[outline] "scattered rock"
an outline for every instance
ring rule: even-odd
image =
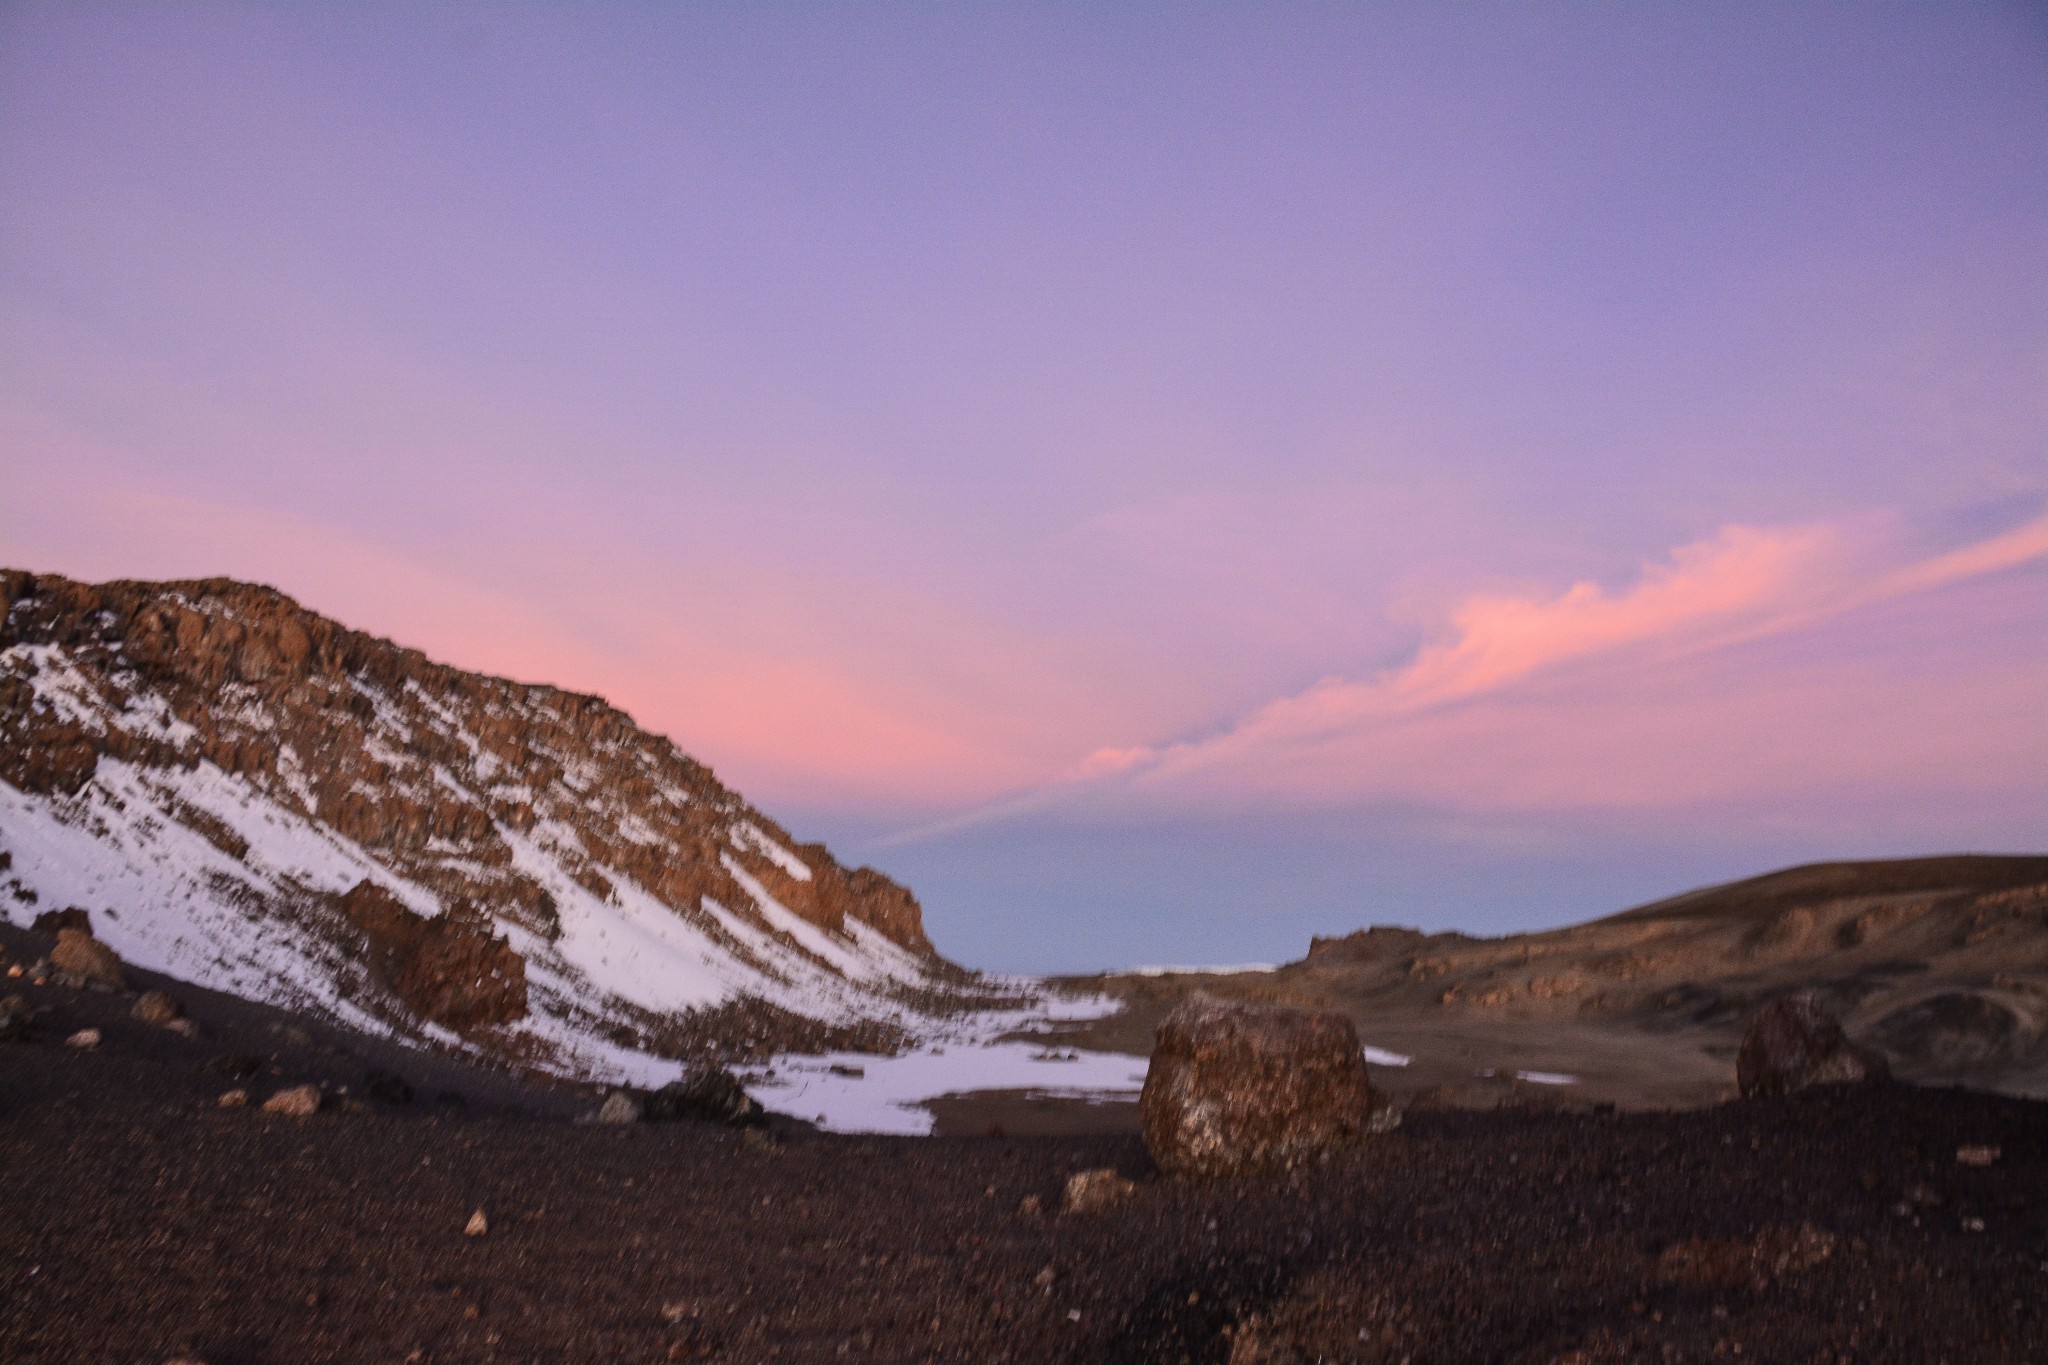
[[[71,929],[92,936],[92,930],[89,914],[83,907],[72,906],[57,910],[45,911],[35,916],[31,926],[34,932],[55,938],[62,930]]]
[[[1089,1214],[1112,1208],[1135,1196],[1138,1187],[1135,1182],[1111,1168],[1098,1168],[1075,1173],[1066,1183],[1062,1203],[1062,1212],[1070,1214]]]
[[[18,994],[0,998],[0,1042],[25,1042],[31,1034],[34,1012],[24,997]]]
[[[472,1237],[479,1237],[487,1234],[489,1230],[489,1223],[483,1210],[479,1207],[470,1217],[463,1230],[465,1236]]]
[[[1163,1020],[1139,1103],[1146,1145],[1161,1169],[1176,1175],[1214,1177],[1288,1168],[1365,1138],[1373,1099],[1361,1046],[1351,1021],[1338,1014],[1230,1003],[1197,991]]]
[[[1039,1195],[1031,1194],[1023,1197],[1020,1201],[1018,1209],[1019,1216],[1029,1219],[1034,1219],[1040,1216],[1043,1210],[1043,1204]]]
[[[1782,1095],[1814,1085],[1857,1083],[1890,1078],[1889,1065],[1880,1054],[1849,1041],[1838,1023],[1809,993],[1771,1002],[1752,1017],[1737,1057],[1737,1083],[1745,1099]]]
[[[1833,1234],[1804,1224],[1797,1229],[1773,1228],[1746,1242],[1736,1239],[1694,1239],[1668,1247],[1658,1261],[1658,1279],[1666,1284],[1703,1286],[1728,1290],[1747,1288],[1760,1292],[1777,1279],[1816,1267],[1831,1257],[1837,1241]]]
[[[321,1107],[322,1099],[321,1093],[315,1085],[307,1084],[282,1090],[271,1096],[262,1106],[263,1112],[292,1117],[308,1117],[317,1113]]]
[[[690,1071],[676,1081],[662,1087],[647,1098],[644,1116],[650,1121],[700,1120],[735,1126],[758,1126],[766,1121],[765,1112],[730,1071],[718,1066],[703,1066]]]
[[[592,1117],[592,1121],[603,1124],[630,1124],[640,1122],[643,1116],[643,1107],[640,1101],[627,1091],[619,1090],[611,1093]]]
[[[1958,1164],[1971,1167],[1986,1168],[1995,1164],[2002,1155],[2001,1148],[1996,1145],[1964,1145],[1957,1149],[1955,1158]]]
[[[75,1032],[65,1039],[65,1046],[80,1049],[93,1049],[98,1047],[104,1039],[100,1029],[88,1027]]]
[[[189,1018],[181,1017],[167,1021],[162,1027],[167,1031],[189,1040],[197,1041],[202,1033],[197,1023]]]
[[[246,1107],[249,1101],[249,1094],[246,1089],[236,1088],[221,1093],[217,1101],[217,1107],[224,1109],[237,1109]]]
[[[119,958],[112,950],[85,931],[74,928],[63,928],[58,931],[56,945],[49,957],[50,968],[69,983],[114,990],[126,990],[126,978]]]
[[[163,990],[148,990],[139,996],[131,1010],[131,1017],[145,1023],[164,1026],[182,1018],[184,1014],[183,1005],[174,997]]]

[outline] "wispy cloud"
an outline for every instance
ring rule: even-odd
[[[1843,525],[1730,526],[1644,566],[1632,584],[1613,590],[1587,580],[1550,593],[1475,593],[1450,612],[1439,637],[1421,646],[1406,662],[1364,678],[1331,677],[1260,706],[1221,730],[1164,744],[1100,748],[1060,780],[903,836],[912,840],[1056,805],[1118,793],[1240,798],[1275,792],[1337,800],[1384,792],[1394,769],[1412,778],[1427,769],[1430,743],[1461,744],[1483,730],[1505,751],[1557,750],[1504,732],[1498,716],[1474,727],[1446,724],[1454,711],[1510,699],[1534,684],[1582,692],[1588,705],[1619,676],[1776,634],[1802,631],[1859,608],[1977,578],[2048,556],[2048,515],[2010,531],[1942,554],[1903,562],[1870,536]],[[1684,723],[1666,704],[1657,709],[1665,727]],[[1720,698],[1705,713],[1725,714]],[[1441,795],[1442,781],[1421,783]]]

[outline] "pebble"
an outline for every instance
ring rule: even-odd
[[[1064,1189],[1062,1212],[1070,1214],[1086,1214],[1112,1208],[1137,1194],[1136,1183],[1111,1168],[1098,1168],[1079,1172],[1070,1177]]]
[[[83,1028],[66,1038],[65,1045],[69,1047],[84,1049],[98,1048],[104,1037],[98,1028]]]
[[[316,1086],[308,1084],[281,1090],[269,1098],[262,1107],[264,1112],[299,1118],[308,1117],[317,1113],[321,1106],[321,1094]]]
[[[594,1122],[605,1124],[631,1124],[639,1122],[643,1115],[642,1104],[631,1095],[623,1091],[614,1091],[594,1114]]]
[[[153,989],[142,993],[137,999],[131,1010],[131,1017],[141,1022],[157,1025],[167,1025],[183,1016],[183,1006],[176,998],[167,992]]]
[[[2000,1147],[1995,1145],[1964,1145],[1957,1149],[1955,1159],[1959,1165],[1981,1168],[1989,1167],[1998,1161],[2002,1153]]]
[[[245,1107],[249,1101],[249,1092],[245,1089],[235,1088],[222,1092],[217,1101],[218,1108],[227,1109],[235,1109]]]
[[[478,1237],[485,1235],[489,1229],[489,1223],[483,1210],[479,1208],[470,1217],[463,1230],[465,1236]]]
[[[169,1021],[162,1026],[167,1031],[189,1040],[197,1040],[200,1036],[200,1030],[196,1022],[188,1018],[181,1017]]]

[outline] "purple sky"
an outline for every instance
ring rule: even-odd
[[[943,949],[975,965],[1029,968],[1296,957],[1308,938],[1378,920],[1494,931],[1574,920],[1686,886],[1810,857],[2048,848],[2048,19],[2037,5],[1195,6],[0,5],[0,562],[85,577],[239,575],[463,665],[605,693],[795,828],[910,882]]]

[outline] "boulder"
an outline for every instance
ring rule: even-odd
[[[1162,1021],[1139,1105],[1146,1144],[1157,1164],[1170,1174],[1207,1178],[1286,1169],[1365,1139],[1374,1102],[1362,1048],[1351,1020],[1337,1014],[1227,1002],[1198,992],[1184,1001]]]
[[[664,1086],[648,1097],[644,1116],[650,1121],[700,1120],[735,1126],[755,1126],[765,1122],[765,1112],[731,1072],[721,1067],[705,1066],[687,1072],[679,1079]]]
[[[119,958],[112,950],[85,931],[74,928],[63,928],[58,931],[56,944],[49,957],[50,967],[70,983],[116,990],[126,989],[126,978]]]
[[[1882,1055],[1850,1042],[1839,1024],[1809,993],[1770,1002],[1751,1018],[1737,1057],[1737,1081],[1743,1098],[1778,1096],[1816,1085],[1849,1084],[1890,1078],[1890,1067]]]
[[[181,1003],[167,992],[160,990],[148,990],[139,996],[131,1010],[131,1017],[141,1022],[161,1026],[165,1026],[183,1017],[184,1011]]]
[[[381,1069],[373,1069],[364,1076],[363,1088],[372,1099],[391,1105],[408,1105],[415,1099],[415,1093],[411,1085],[398,1075]]]
[[[34,1011],[23,996],[17,994],[0,998],[0,1042],[26,1042],[31,1033]]]
[[[89,935],[93,934],[88,911],[81,907],[72,906],[66,908],[41,912],[36,915],[31,926],[34,932],[55,938],[63,929],[74,929]]]

